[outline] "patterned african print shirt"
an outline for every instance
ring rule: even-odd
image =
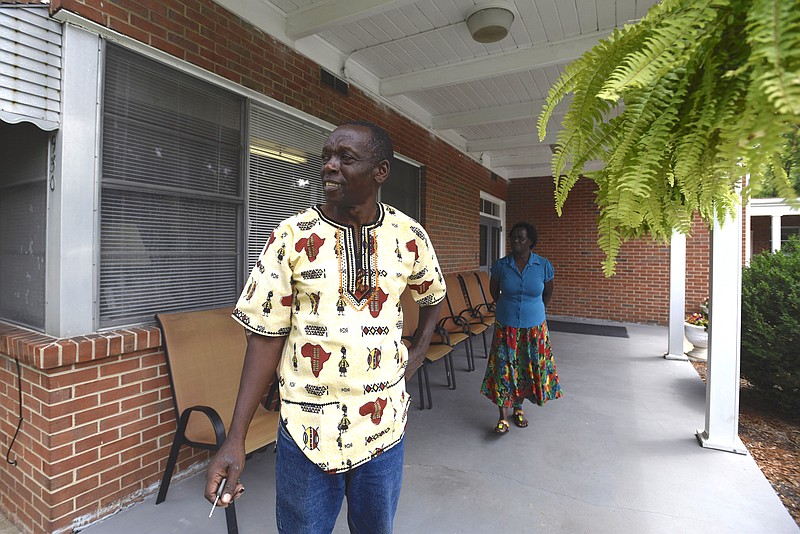
[[[357,236],[354,228],[328,219],[318,205],[282,222],[270,236],[233,312],[233,317],[253,332],[269,336],[288,336],[278,368],[282,419],[291,436],[307,457],[325,471],[340,472],[356,467],[399,442],[404,433],[410,399],[405,387],[404,373],[407,363],[407,349],[401,341],[403,316],[399,297],[408,285],[415,300],[422,306],[434,305],[445,297],[445,285],[429,236],[418,222],[386,204],[379,204],[376,222],[362,226]]]

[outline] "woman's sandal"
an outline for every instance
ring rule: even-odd
[[[515,423],[519,428],[523,428],[527,427],[529,423],[527,419],[525,419],[523,410],[515,410],[513,414],[513,419]]]
[[[493,430],[494,433],[501,434],[507,433],[509,429],[509,424],[507,420],[503,419],[502,419],[500,420],[499,420],[496,426]]]

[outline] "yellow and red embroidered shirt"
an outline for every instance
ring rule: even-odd
[[[357,466],[398,443],[404,434],[410,399],[405,387],[404,374],[407,362],[407,349],[401,340],[403,318],[400,297],[408,284],[415,300],[422,306],[434,305],[444,298],[446,289],[436,255],[426,232],[418,222],[388,205],[379,203],[375,222],[362,226],[357,236],[353,227],[336,223],[325,216],[316,206],[282,222],[273,232],[247,282],[232,316],[255,334],[287,337],[278,370],[281,401],[281,416],[292,437],[309,459],[328,472],[341,472]]]

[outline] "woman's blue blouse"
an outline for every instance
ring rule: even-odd
[[[496,304],[496,320],[503,325],[521,328],[528,328],[539,325],[546,320],[545,308],[542,298],[545,282],[554,278],[554,270],[549,260],[532,252],[522,272],[519,271],[512,255],[505,256],[494,263],[491,268],[491,277],[500,282],[500,296]]]

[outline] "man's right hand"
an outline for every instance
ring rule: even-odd
[[[207,468],[206,475],[206,484],[204,495],[207,500],[214,502],[219,485],[223,478],[228,479],[218,504],[224,507],[242,494],[243,487],[238,481],[244,466],[246,454],[245,449],[245,439],[249,425],[265,392],[265,385],[274,377],[286,337],[269,337],[253,333],[249,336],[235,409],[227,437]]]
[[[206,472],[206,483],[204,495],[209,502],[214,502],[220,484],[223,478],[227,479],[223,494],[216,505],[225,507],[242,494],[244,490],[239,478],[243,470],[246,456],[243,443],[238,444],[231,440],[226,440],[209,465]]]

